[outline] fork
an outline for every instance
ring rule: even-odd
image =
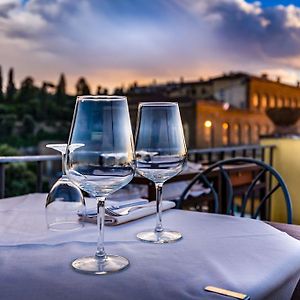
[[[108,215],[117,217],[122,216],[128,215],[131,210],[133,210],[141,208],[145,206],[146,204],[145,205],[133,206],[122,209],[120,212],[116,212],[116,211],[110,208],[109,207],[105,208],[105,213]]]

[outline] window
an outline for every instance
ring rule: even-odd
[[[268,129],[267,125],[263,125],[261,126],[260,135],[266,135],[268,133]]]
[[[283,98],[282,97],[278,97],[277,102],[277,107],[279,108],[283,107],[284,102],[283,104]]]
[[[230,128],[228,123],[227,122],[223,122],[225,123],[222,123],[222,142],[223,146],[225,146],[229,145],[230,141]]]
[[[245,124],[244,127],[243,143],[246,144],[251,144],[251,128],[249,124]]]
[[[254,108],[258,108],[259,106],[259,95],[256,93],[254,93],[252,99],[252,104]]]
[[[207,146],[209,147],[213,147],[213,131],[212,122],[210,120],[206,120],[204,123],[204,140]]]
[[[259,140],[260,128],[259,124],[254,124],[253,128],[253,132],[252,139],[254,143],[258,143]]]
[[[298,107],[297,106],[297,98],[293,98],[292,101],[291,107],[292,106],[294,108]]]
[[[233,144],[241,144],[241,128],[239,124],[234,124],[233,127],[233,131],[232,140]]]
[[[264,94],[261,98],[261,103],[260,107],[262,111],[263,110],[264,111],[267,107],[267,103],[268,105],[267,100],[267,96],[265,95]]]
[[[287,97],[285,98],[284,99],[284,106],[286,107],[290,107],[291,105],[291,99]]]
[[[270,96],[269,101],[269,106],[270,108],[274,108],[275,106],[275,97],[274,96]]]

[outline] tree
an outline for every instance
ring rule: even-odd
[[[96,94],[98,95],[102,95],[102,88],[100,84],[98,87],[97,85],[97,90]]]
[[[21,125],[23,125],[21,129],[21,134],[24,135],[28,135],[33,134],[36,126],[35,122],[32,116],[28,114],[25,114],[22,121],[23,124]]]
[[[2,69],[0,65],[0,100],[1,102],[4,98],[3,91],[3,82],[2,73]]]
[[[88,95],[90,94],[90,90],[89,86],[86,81],[84,77],[82,77],[77,81],[76,88],[77,95]]]
[[[30,192],[34,191],[36,182],[36,176],[34,172],[30,170],[26,163],[12,163],[6,166],[6,186],[5,197],[9,197],[24,194],[30,193]],[[16,149],[12,147],[5,144],[0,144],[0,156],[15,156],[20,154]]]
[[[15,85],[14,82],[14,72],[13,68],[10,68],[8,74],[8,81],[6,93],[6,99],[12,101],[14,98],[16,91]]]
[[[58,103],[64,103],[66,99],[66,84],[65,75],[62,73],[60,76],[59,81],[56,87],[56,91],[55,96]]]
[[[17,99],[22,102],[27,102],[35,97],[35,92],[36,90],[34,86],[34,81],[32,77],[27,77],[21,82],[21,86]]]

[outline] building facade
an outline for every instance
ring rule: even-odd
[[[274,127],[272,123],[267,117],[265,112],[268,108],[281,107],[300,107],[300,91],[299,84],[294,86],[281,83],[279,79],[276,81],[269,80],[265,73],[260,77],[251,75],[244,73],[231,73],[223,76],[210,79],[206,81],[202,80],[191,82],[185,82],[182,80],[177,83],[169,83],[165,85],[160,85],[148,87],[138,87],[128,95],[133,127],[135,126],[135,122],[138,103],[148,101],[174,101],[178,102],[181,110],[182,120],[187,142],[189,148],[200,148],[259,143],[259,136],[272,134]],[[297,127],[300,129],[300,122]]]

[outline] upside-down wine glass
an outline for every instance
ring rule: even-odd
[[[139,104],[138,116],[135,139],[137,169],[137,173],[146,178],[154,182],[156,190],[156,226],[154,230],[141,232],[137,234],[138,238],[143,241],[155,243],[166,243],[173,242],[182,238],[181,233],[164,229],[162,225],[162,189],[164,182],[182,171],[186,161],[187,156],[187,152],[179,109],[178,104],[170,102],[150,102]]]
[[[64,162],[65,153],[66,153],[67,144],[47,144],[46,147],[53,149],[61,153],[62,157],[62,175],[60,179],[53,185],[47,196],[46,201],[46,219],[47,225],[49,230],[54,231],[69,231],[78,229],[84,226],[82,221],[78,218],[78,214],[85,215],[85,201],[81,191],[78,187],[69,180],[65,173]]]
[[[129,183],[133,177],[135,170],[134,147],[127,101],[126,97],[116,96],[79,96],[77,99],[69,139],[66,157],[66,174],[73,182],[96,199],[97,205],[97,219],[98,235],[97,250],[95,255],[76,259],[71,265],[78,271],[100,275],[118,271],[123,269],[129,265],[129,261],[125,258],[121,256],[105,254],[104,245],[104,231],[105,201],[106,197]]]

